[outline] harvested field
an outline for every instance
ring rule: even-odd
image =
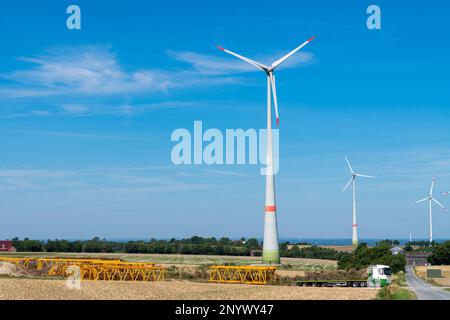
[[[284,277],[296,278],[297,277],[303,277],[307,274],[306,273],[305,271],[287,270],[277,270],[276,273],[277,276]]]
[[[81,290],[73,290],[66,288],[65,281],[55,280],[47,280],[0,278],[0,299],[49,299],[53,300],[68,299],[86,300],[109,299],[144,299],[148,300],[197,299],[227,300],[234,299],[241,300],[250,299],[263,300],[267,299],[324,300],[361,300],[374,299],[378,291],[377,289],[357,288],[307,288],[280,286],[261,286],[233,284],[219,284],[197,283],[182,281],[148,282],[122,282],[82,281]]]
[[[427,273],[427,269],[441,269],[442,274],[443,278],[437,278],[429,279],[433,282],[441,286],[449,286],[450,288],[450,266],[416,266],[415,269],[417,275],[421,278],[427,281],[426,277]]]

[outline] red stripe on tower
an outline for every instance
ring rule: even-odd
[[[265,206],[265,212],[276,212],[276,206]]]

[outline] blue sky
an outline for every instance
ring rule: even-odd
[[[436,192],[440,201],[450,207],[450,197],[441,196],[442,192],[450,190],[449,92],[450,53],[447,17],[450,5],[443,2],[375,1],[382,9],[382,30],[368,30],[366,25],[368,1],[281,1],[229,1],[218,3],[210,1],[73,1],[81,7],[82,30],[69,31],[65,24],[68,1],[41,1],[35,4],[20,0],[2,4],[0,23],[1,60],[0,69],[0,237],[65,238],[87,238],[95,236],[114,238],[209,236],[263,236],[264,179],[256,166],[174,166],[170,159],[172,130],[179,128],[193,128],[193,120],[202,120],[204,128],[265,128],[265,77],[215,48],[217,44],[268,64],[312,36],[318,37],[277,74],[280,115],[280,171],[276,179],[280,237],[351,238],[351,194],[340,191],[350,176],[343,157],[349,157],[356,170],[378,176],[376,180],[359,181],[358,202],[360,237],[407,238],[412,231],[414,237],[426,238],[428,234],[427,205],[411,207],[410,202],[426,197],[432,177],[436,176]],[[436,207],[434,211],[434,233],[436,238],[450,238],[450,216]]]

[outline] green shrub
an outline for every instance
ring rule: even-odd
[[[441,244],[436,244],[436,245],[432,247],[431,255],[428,258],[428,262],[429,262],[434,265],[449,265],[450,263],[450,241],[447,241]]]
[[[387,286],[381,288],[378,293],[376,299],[379,300],[415,300],[416,298],[415,294],[407,289],[406,288],[402,288],[394,284]]]
[[[344,256],[348,255],[348,253],[338,251],[333,249],[327,248],[322,248],[315,245],[304,247],[300,249],[297,245],[293,245],[291,249],[287,249],[287,247],[282,247],[280,254],[282,257],[305,258],[314,259],[318,259],[337,260]]]
[[[381,264],[390,266],[393,273],[405,270],[406,260],[403,254],[392,255],[389,245],[385,242],[381,242],[380,244],[372,248],[369,248],[366,243],[362,243],[355,249],[351,255],[341,256],[338,262],[338,268],[347,270],[354,269],[364,269],[371,265]]]

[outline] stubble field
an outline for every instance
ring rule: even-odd
[[[125,299],[130,300],[136,299],[153,300],[172,300],[176,299],[185,300],[200,300],[204,299],[219,300],[245,300],[249,299],[262,300],[276,299],[285,300],[361,300],[374,299],[378,291],[377,289],[358,288],[308,288],[288,286],[263,286],[232,284],[213,284],[182,281],[146,282],[126,282],[116,281],[112,282],[98,281],[83,281],[80,289],[69,289],[63,280],[23,279],[0,278],[0,300],[15,299],[39,300],[43,299],[58,300],[72,299],[79,300],[108,300],[112,299],[117,300]]]
[[[417,275],[426,281],[427,269],[440,269],[442,273],[443,278],[433,278],[432,281],[441,286],[443,286],[450,287],[450,266],[416,266],[415,269]]]

